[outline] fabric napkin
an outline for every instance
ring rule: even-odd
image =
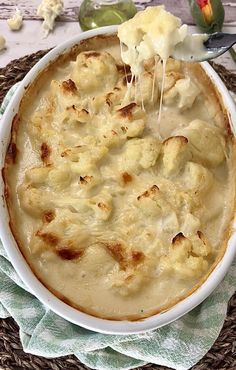
[[[236,259],[232,265],[226,277],[214,292],[203,303],[180,319],[166,326],[147,333],[126,336],[101,334],[84,329],[69,322],[55,314],[40,302],[35,296],[30,293],[13,268],[0,241],[0,317],[4,318],[12,316],[18,324],[20,329],[20,338],[25,352],[50,358],[73,354],[82,362],[93,369],[110,370],[119,370],[132,369],[145,364],[149,362],[173,368],[177,370],[187,370],[199,361],[209,350],[218,336],[223,325],[226,314],[228,301],[235,291],[236,281]],[[15,90],[15,85],[7,95],[0,109],[0,119]]]

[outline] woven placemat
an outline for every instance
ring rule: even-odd
[[[24,353],[19,339],[18,330],[18,326],[11,317],[7,319],[0,319],[0,370],[23,370],[27,369],[32,370],[89,370],[89,368],[81,363],[75,356],[67,356],[54,359],[49,359]],[[198,364],[194,366],[191,370],[236,370],[236,293],[231,299],[229,303],[227,316],[223,327],[219,337],[211,349]],[[40,58],[45,55],[47,51],[40,51],[36,53],[13,61],[4,68],[0,69],[0,103],[11,86],[22,79],[25,75]],[[224,67],[218,64],[212,63],[213,67],[217,71],[228,88],[236,93],[236,74],[232,74]],[[168,370],[168,368],[156,365],[149,364],[138,369],[141,370]]]

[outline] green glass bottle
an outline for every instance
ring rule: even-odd
[[[109,25],[113,25],[120,24],[127,20],[131,18],[136,14],[137,10],[135,5],[132,0],[84,0],[80,7],[79,16],[79,20],[81,28],[85,31],[91,29]]]

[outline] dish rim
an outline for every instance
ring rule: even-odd
[[[7,207],[4,196],[4,182],[1,175],[0,184],[0,193],[1,197],[0,206],[0,237],[7,254],[16,271],[31,293],[58,315],[75,324],[94,331],[107,334],[134,334],[141,333],[161,327],[170,323],[176,320],[190,311],[197,306],[212,293],[225,276],[234,258],[236,251],[236,232],[232,232],[224,254],[222,258],[203,284],[195,291],[190,295],[173,306],[168,310],[138,321],[117,321],[98,318],[82,312],[66,304],[49,291],[37,278],[32,271],[22,254],[14,238],[9,226],[9,217]],[[2,169],[4,167],[5,157],[5,153],[8,145],[11,126],[9,124],[18,110],[18,108],[27,86],[34,81],[38,74],[60,55],[64,53],[81,41],[99,35],[117,33],[117,26],[108,26],[97,29],[84,32],[77,35],[54,48],[41,59],[34,66],[20,83],[5,111],[1,119],[0,132],[0,164]],[[222,102],[228,114],[232,130],[235,135],[236,129],[236,111],[234,103],[229,92],[220,78],[210,65],[206,62],[202,62],[201,65],[208,76],[211,79],[222,98]],[[232,227],[236,227],[235,219]]]

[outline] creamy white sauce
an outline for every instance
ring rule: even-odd
[[[192,35],[187,35],[183,42],[180,43],[175,46],[172,56],[176,59],[186,61],[200,61],[206,59],[209,52],[207,50],[204,46],[204,42],[207,40],[208,36],[207,34],[194,34]]]

